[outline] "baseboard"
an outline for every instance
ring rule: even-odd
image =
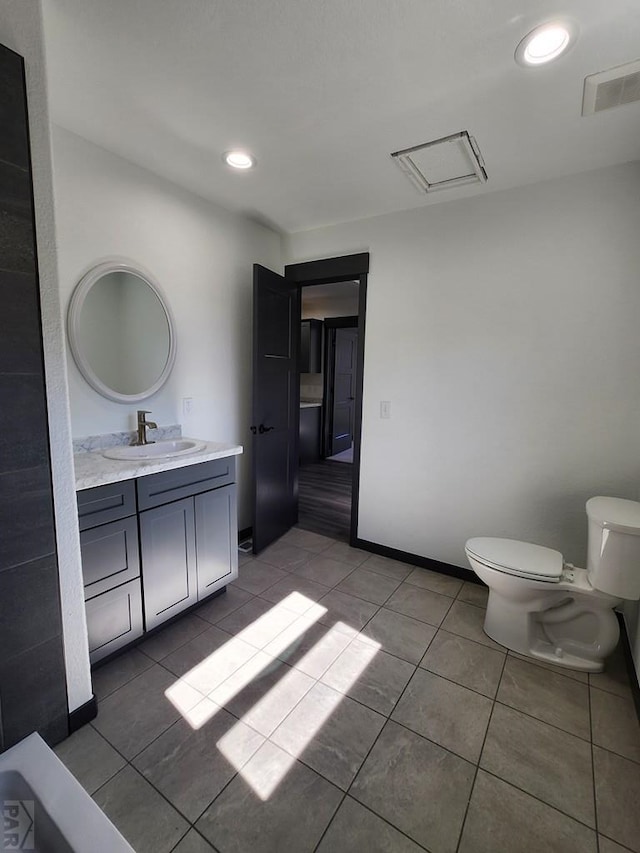
[[[631,646],[623,614],[616,612],[620,627],[621,640],[628,672],[632,695],[638,719],[640,724],[640,686],[633,658]]]
[[[426,557],[414,554],[362,539],[356,537],[353,547],[395,560],[451,576],[469,582],[485,586],[471,569],[467,569]]]
[[[94,693],[90,699],[78,708],[68,714],[68,718],[69,734],[72,734],[95,718],[97,715],[97,701]]]

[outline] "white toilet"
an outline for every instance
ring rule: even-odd
[[[594,497],[587,501],[588,531],[588,557],[586,570],[565,563],[560,552],[541,546],[509,539],[481,537],[468,540],[465,550],[473,571],[489,586],[489,597],[484,626],[487,635],[502,645],[518,653],[576,670],[596,672],[603,670],[605,658],[616,648],[619,637],[619,625],[613,610],[624,599],[640,599],[640,503],[616,498]]]

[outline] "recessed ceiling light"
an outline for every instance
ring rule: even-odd
[[[519,43],[515,53],[516,62],[527,67],[542,65],[555,59],[565,52],[574,41],[577,34],[577,27],[570,21],[563,20],[549,22],[535,28]]]
[[[223,155],[223,159],[226,164],[235,169],[246,170],[255,166],[255,158],[246,152],[239,150],[232,150],[227,152]]]

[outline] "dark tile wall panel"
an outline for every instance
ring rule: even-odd
[[[18,655],[0,662],[0,699],[5,747],[8,747],[34,731],[47,732],[52,723],[54,732],[60,729],[59,719],[66,714],[66,686],[62,640],[59,636],[32,647]]]
[[[0,622],[0,646],[2,657],[8,659],[18,655],[36,642],[40,643],[60,636],[62,631],[61,615],[60,610],[57,564],[54,554],[41,559],[7,569],[0,574],[0,587],[2,591],[2,618]]]
[[[0,45],[0,259],[0,751],[36,730],[53,743],[65,737],[69,729],[54,521],[39,296],[23,64],[19,56]]]
[[[55,549],[55,539],[53,519],[53,507],[48,465],[37,468],[14,472],[0,473],[0,529],[3,533],[0,537],[0,576],[3,570],[54,553]],[[0,615],[2,606],[0,602]]]
[[[28,128],[24,88],[22,81],[22,71],[20,58],[12,51],[2,48],[0,52],[0,126],[2,130],[0,137],[0,160],[28,169],[29,165]]]
[[[38,317],[39,305],[38,283],[35,274],[26,274],[0,270],[0,363],[3,373],[37,373],[41,370],[43,357],[41,334],[39,324],[33,320]]]
[[[16,471],[40,467],[49,467],[49,447],[47,427],[47,410],[43,375],[0,372],[0,472]]]
[[[30,173],[13,165],[0,162],[0,267],[8,270],[33,273],[35,269],[35,249],[33,237],[33,219],[30,194],[31,190]]]

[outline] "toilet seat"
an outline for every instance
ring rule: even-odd
[[[510,539],[486,537],[477,537],[467,541],[466,550],[473,558],[489,568],[513,576],[550,583],[560,582],[564,563],[562,554],[558,551],[542,546]]]

